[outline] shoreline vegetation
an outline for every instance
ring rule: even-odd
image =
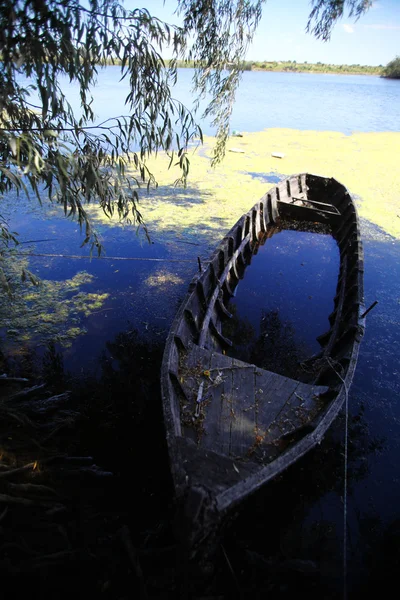
[[[389,62],[387,66],[385,67],[383,76],[387,78],[398,79],[400,79],[400,56],[397,56],[396,58]]]
[[[358,74],[380,76],[384,74],[385,67],[383,65],[375,66],[362,65],[358,64],[346,65],[340,65],[323,63],[319,62],[315,63],[288,61],[246,61],[241,65],[245,71],[287,72],[302,73],[344,74],[360,75]],[[193,67],[193,64],[187,63],[180,61],[177,66],[180,68]],[[166,60],[166,65],[170,62]]]
[[[340,65],[320,62],[314,63],[291,61],[243,61],[242,66],[244,71],[271,72],[283,72],[304,73],[327,74],[358,75],[369,75],[395,79],[400,78],[400,57],[397,57],[385,66],[381,65],[376,66],[355,64],[348,65],[344,63]],[[167,59],[164,61],[166,67],[175,66],[178,68],[195,68],[195,61],[174,61]],[[110,59],[101,64],[104,66],[111,65],[117,66],[122,64],[120,59]]]

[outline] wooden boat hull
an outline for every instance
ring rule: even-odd
[[[342,407],[352,381],[365,325],[363,295],[363,255],[357,213],[352,197],[343,185],[333,179],[309,174],[291,176],[273,188],[238,221],[218,246],[203,271],[195,276],[172,325],[165,347],[161,378],[164,416],[171,468],[177,499],[184,499],[185,515],[193,540],[201,541],[216,521],[234,506],[297,460],[320,441]],[[258,249],[279,228],[308,228],[310,223],[320,223],[323,230],[331,233],[340,248],[340,267],[333,312],[329,315],[330,328],[319,340],[322,351],[310,360],[311,381],[306,382],[288,378],[227,356],[225,352],[231,342],[222,334],[222,322],[231,317],[226,305]]]

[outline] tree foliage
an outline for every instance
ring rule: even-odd
[[[313,7],[308,20],[307,30],[313,34],[318,38],[326,41],[330,39],[332,30],[337,21],[345,15],[345,10],[347,9],[349,17],[357,19],[361,16],[372,6],[373,0],[312,0]]]
[[[396,79],[400,79],[400,56],[397,56],[397,57],[388,63],[385,68],[383,72],[383,77]]]
[[[201,96],[211,87],[215,92],[206,114],[215,116],[219,140],[227,138],[228,120],[239,75],[238,68],[222,75],[221,70],[226,62],[235,63],[243,57],[261,14],[261,1],[179,0],[177,11],[183,15],[184,27],[171,26],[151,16],[146,9],[127,10],[113,0],[90,0],[87,8],[75,0],[5,0],[0,7],[0,82],[3,92],[0,103],[0,196],[13,189],[18,191],[32,189],[40,198],[43,183],[48,196],[62,204],[67,215],[77,215],[80,224],[86,227],[86,242],[98,243],[85,210],[85,204],[96,198],[105,212],[110,215],[117,211],[120,217],[143,222],[138,208],[136,186],[143,181],[152,182],[152,176],[146,166],[146,158],[161,149],[167,151],[179,164],[184,182],[189,168],[186,148],[193,139],[201,139],[201,131],[190,112],[172,97],[171,90],[177,76],[176,59],[189,56],[199,66],[195,83]],[[127,112],[100,124],[94,122],[92,96],[98,70],[102,63],[120,62],[121,77],[129,80],[130,90],[126,100]],[[63,92],[61,83],[64,76],[79,86],[81,114],[75,114]],[[167,66],[163,63],[162,52],[166,47],[173,57]],[[220,159],[223,153],[223,143],[217,147],[215,159]],[[10,241],[6,226],[2,223],[3,241]],[[134,175],[127,171],[129,165],[134,166]],[[188,39],[196,39],[188,50]],[[216,45],[216,33],[222,37]]]
[[[4,0],[0,4],[0,165],[0,197],[12,190],[34,193],[40,200],[44,195],[62,205],[66,215],[75,215],[86,230],[85,242],[99,246],[85,208],[90,201],[97,200],[107,215],[118,214],[121,218],[143,223],[138,207],[137,185],[155,182],[145,163],[148,156],[164,149],[181,168],[181,181],[185,182],[189,170],[188,147],[193,140],[202,140],[202,134],[192,114],[172,96],[171,89],[176,81],[178,60],[191,61],[195,69],[193,88],[197,104],[205,95],[210,100],[203,116],[210,117],[218,130],[213,162],[218,162],[224,155],[230,116],[246,53],[261,16],[263,0],[176,0],[182,26],[169,25],[152,16],[146,9],[126,10],[117,0],[89,0],[83,5],[77,0]],[[129,92],[126,98],[126,114],[116,116],[103,123],[96,123],[92,103],[98,69],[109,63],[120,64],[121,78],[129,81]],[[367,0],[315,0],[309,23],[317,23],[311,31],[324,38],[347,4],[352,15],[360,15],[371,3]],[[78,86],[81,106],[80,114],[75,113],[63,91],[64,78]],[[5,246],[16,239],[0,217],[0,242]],[[167,51],[171,58],[166,65],[162,55]]]

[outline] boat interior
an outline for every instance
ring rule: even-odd
[[[167,417],[170,431],[196,462],[199,458],[190,448],[204,449],[203,457],[218,456],[220,464],[224,457],[229,458],[230,470],[237,470],[239,479],[248,471],[252,473],[256,465],[269,465],[292,446],[332,421],[343,402],[342,388],[351,380],[356,358],[353,342],[361,340],[360,319],[363,292],[362,287],[363,256],[355,207],[347,189],[334,179],[302,174],[287,179],[268,192],[231,230],[211,257],[210,261],[192,282],[188,294],[174,322],[167,343],[163,368],[164,392],[169,398]],[[340,255],[340,266],[333,311],[329,316],[329,330],[319,338],[321,350],[310,362],[311,382],[299,381],[228,356],[227,352],[232,343],[222,332],[222,323],[231,317],[228,304],[258,248],[273,235],[277,227],[310,228],[332,235],[338,244]],[[219,486],[220,466],[215,472],[214,485]]]

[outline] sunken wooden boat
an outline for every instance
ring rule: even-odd
[[[195,276],[173,323],[167,339],[162,366],[162,399],[171,470],[177,498],[184,507],[185,518],[194,543],[200,542],[230,509],[296,461],[319,442],[341,409],[352,381],[365,325],[363,295],[363,254],[357,213],[352,197],[345,187],[334,179],[310,174],[290,176],[271,190],[240,219],[224,238],[200,273]],[[330,233],[337,242],[340,255],[339,273],[333,311],[329,317],[330,329],[318,339],[322,350],[307,361],[308,382],[289,378],[228,356],[231,343],[222,332],[223,322],[231,317],[227,305],[239,282],[245,287],[245,272],[258,248],[279,229],[315,226],[316,222],[323,233]]]

